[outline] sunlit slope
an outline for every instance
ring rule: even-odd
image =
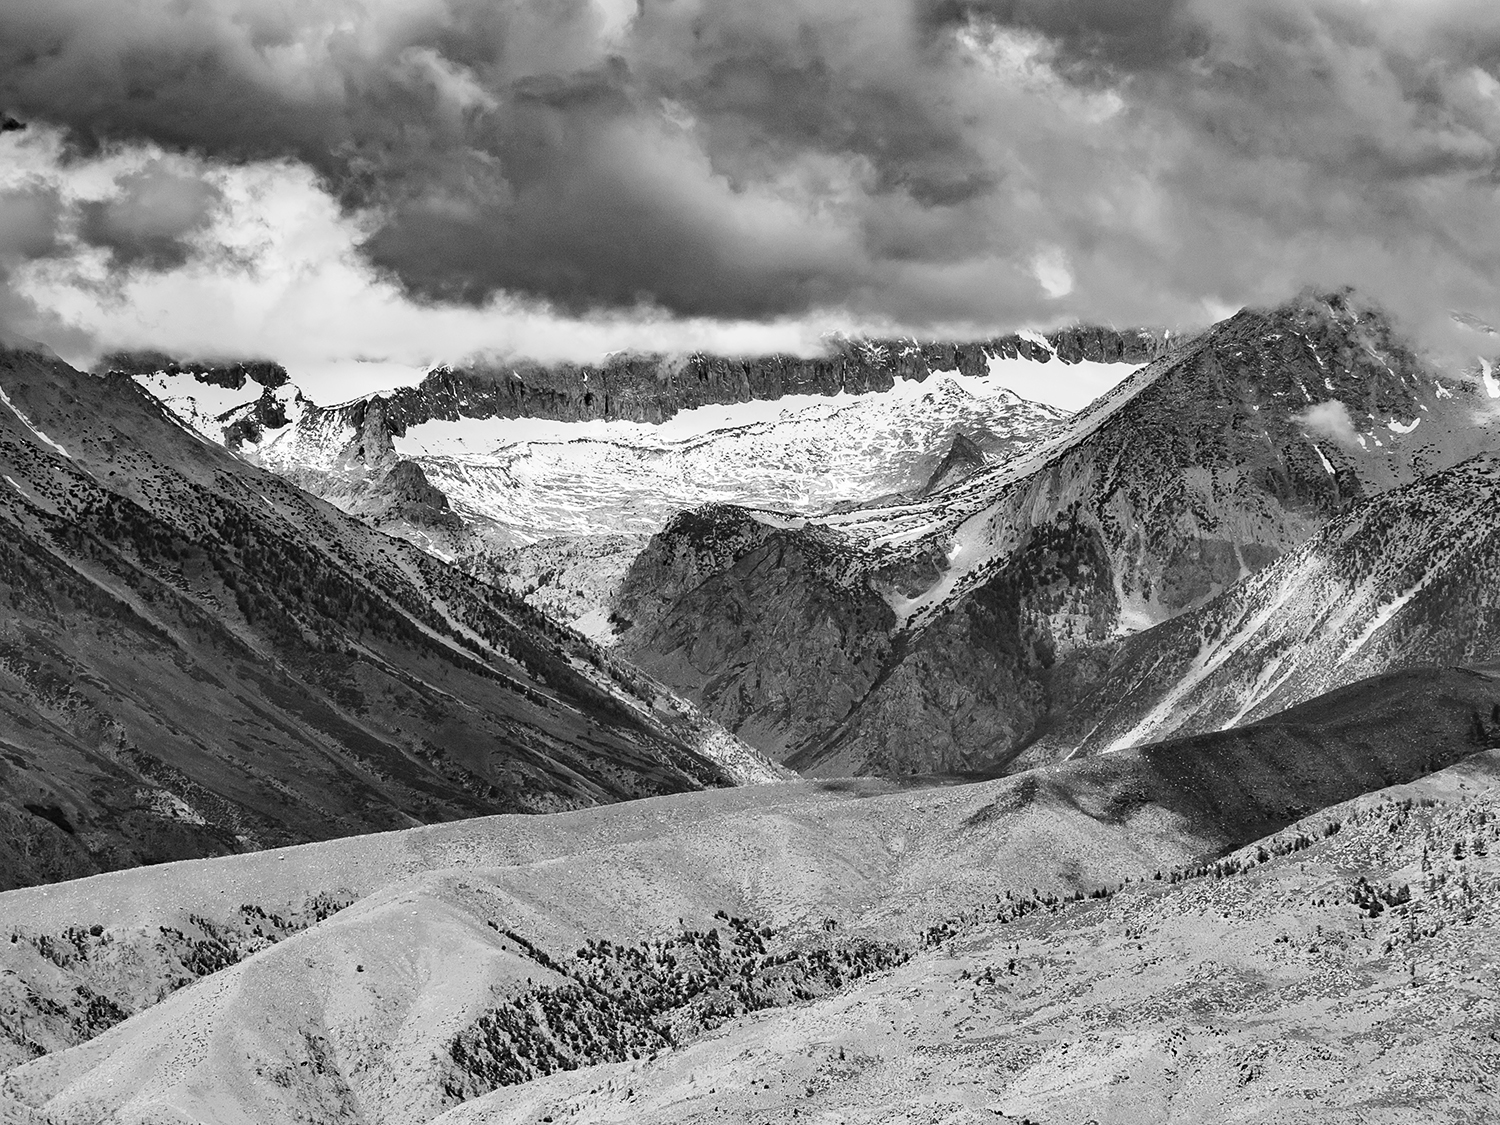
[[[13,993],[6,1022],[66,1035],[75,1024],[25,995],[43,995],[70,1012],[69,987],[82,982],[136,1015],[77,1047],[48,1055],[7,1075],[9,1089],[64,1121],[148,1121],[176,1106],[191,1121],[295,1119],[296,1113],[354,1121],[426,1121],[453,1101],[452,1040],[493,1005],[532,987],[567,986],[536,949],[561,962],[587,941],[635,944],[716,925],[733,915],[773,929],[788,951],[836,935],[874,939],[919,953],[928,931],[1014,896],[1084,893],[1248,842],[1319,808],[1456,761],[1473,750],[1469,717],[1500,702],[1500,686],[1489,676],[1457,671],[1422,673],[1363,686],[1362,695],[1307,708],[1296,727],[1271,725],[1076,762],[975,785],[908,790],[873,781],[786,785],[674,796],[545,817],[504,817],[126,872],[0,896],[19,942],[0,945],[0,958],[27,987]],[[167,951],[208,946],[213,932],[235,953],[227,966],[151,1005],[149,965],[161,965],[161,926],[186,935]],[[235,921],[298,906],[317,896],[352,904],[305,929],[289,925],[268,945]],[[81,930],[68,971],[42,954],[41,936],[68,943],[69,927]],[[1401,721],[1431,733],[1411,739]]]

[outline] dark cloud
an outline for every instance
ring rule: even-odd
[[[141,267],[163,271],[184,264],[192,254],[191,236],[205,229],[222,200],[221,190],[201,178],[172,171],[159,162],[120,178],[117,183],[118,193],[107,199],[80,203],[77,232],[83,242],[110,250],[113,265],[122,269]]]
[[[223,161],[289,157],[313,166],[343,205],[374,216],[365,254],[421,298],[478,302],[498,290],[538,298],[568,311],[655,305],[680,314],[760,318],[826,308],[908,324],[997,324],[1067,317],[1155,321],[1202,306],[1277,299],[1307,283],[1362,282],[1420,319],[1439,308],[1500,305],[1495,187],[1500,178],[1500,9],[1479,0],[1378,4],[1330,0],[818,0],[748,4],[717,0],[424,1],[354,6],[330,0],[278,5],[242,0],[147,0],[127,7],[74,0],[12,0],[0,8],[0,105],[66,129],[78,153],[137,139]],[[78,232],[125,264],[162,269],[181,261],[216,201],[206,188],[155,180],[85,210]],[[1049,297],[1032,266],[1053,262]]]
[[[79,332],[60,323],[17,291],[14,281],[15,271],[28,263],[55,257],[67,253],[67,244],[63,234],[67,208],[54,186],[38,183],[27,183],[0,190],[0,346],[28,346],[44,336],[74,345],[85,342]]]
[[[65,208],[55,187],[37,183],[0,191],[0,267],[12,267],[22,262],[51,257],[62,250],[60,234]]]

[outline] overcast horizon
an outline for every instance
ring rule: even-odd
[[[1076,322],[1197,328],[1246,304],[1276,304],[1304,288],[1355,285],[1437,355],[1473,356],[1485,336],[1452,320],[1455,309],[1490,323],[1500,314],[1500,227],[1492,221],[1500,166],[1500,9],[1474,2],[1116,0],[803,2],[748,6],[706,2],[481,3],[473,0],[276,5],[262,0],[146,0],[127,11],[82,0],[12,0],[0,16],[0,226],[0,327],[80,360],[117,348],[155,348],[175,355],[268,357],[353,394],[427,365],[481,354],[590,361],[616,350],[812,353],[833,332],[968,338]]]

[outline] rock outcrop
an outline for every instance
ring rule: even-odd
[[[530,417],[572,421],[612,419],[660,424],[682,410],[708,405],[775,399],[794,394],[858,394],[889,389],[899,380],[925,380],[932,371],[955,371],[975,377],[986,373],[990,359],[1025,358],[1040,363],[1085,361],[1143,364],[1165,353],[1175,340],[1168,332],[1072,327],[1044,335],[1015,335],[964,343],[921,343],[909,340],[850,340],[841,342],[829,355],[807,358],[777,355],[755,357],[622,355],[597,365],[527,363],[439,367],[416,386],[381,395],[393,433],[432,419]]]
[[[239,390],[251,382],[273,389],[285,385],[289,379],[288,371],[280,364],[267,360],[181,360],[153,350],[132,352],[116,352],[105,355],[94,367],[99,374],[123,374],[131,376],[161,372],[171,375],[186,374],[201,382],[225,388]]]
[[[919,492],[920,496],[926,496],[961,482],[984,470],[989,463],[982,450],[974,441],[965,435],[959,434],[955,438],[951,447]]]

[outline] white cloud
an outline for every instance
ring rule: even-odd
[[[556,315],[539,304],[497,297],[481,307],[427,304],[410,299],[392,282],[377,275],[358,251],[371,217],[344,215],[308,169],[285,160],[219,168],[144,148],[116,150],[86,161],[60,162],[56,138],[34,133],[23,143],[4,138],[6,162],[0,185],[28,182],[55,185],[67,201],[107,199],[132,172],[164,159],[179,173],[200,175],[220,190],[224,202],[209,228],[196,237],[204,252],[178,268],[111,276],[105,254],[80,244],[67,257],[33,262],[16,271],[16,290],[95,342],[94,351],[152,348],[183,356],[266,357],[283,362],[314,397],[327,402],[418,379],[427,366],[483,353],[545,359],[593,360],[617,350],[708,351],[728,353],[815,352],[834,324],[794,318],[766,323],[674,318],[649,309],[579,317]],[[79,363],[93,360],[76,342],[67,357]]]
[[[1362,448],[1360,437],[1354,426],[1346,404],[1336,399],[1312,405],[1295,418],[1309,434],[1326,438],[1348,449],[1357,451]]]
[[[1072,292],[1074,287],[1074,277],[1069,265],[1066,253],[1059,247],[1051,247],[1035,255],[1032,261],[1032,270],[1042,288],[1049,298],[1057,299],[1066,296]]]

